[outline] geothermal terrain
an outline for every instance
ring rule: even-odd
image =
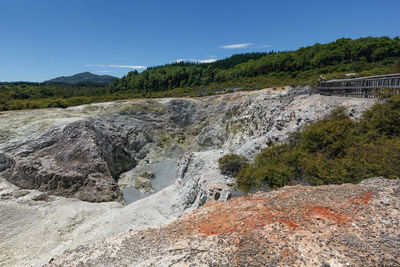
[[[338,106],[345,106],[354,120],[375,103],[374,99],[328,97],[315,94],[307,87],[291,88],[287,87],[198,98],[186,98],[120,101],[79,106],[65,109],[48,109],[2,112],[0,119],[0,265],[7,266],[77,265],[102,266],[184,266],[193,263],[199,265],[318,265],[333,266],[382,263],[394,266],[398,264],[400,242],[399,221],[400,185],[398,180],[389,181],[381,178],[369,179],[358,185],[324,186],[320,187],[298,186],[247,196],[235,189],[235,180],[220,174],[217,160],[225,154],[236,153],[251,158],[262,148],[276,142],[284,142],[288,136],[306,124],[322,118]]]
[[[299,186],[287,187],[267,193],[260,193],[244,197],[238,197],[224,203],[209,202],[199,209],[166,226],[128,233],[111,238],[100,244],[90,247],[81,247],[50,262],[49,266],[73,266],[80,264],[87,266],[187,266],[191,264],[195,266],[376,266],[380,264],[384,266],[399,266],[400,250],[399,205],[400,182],[378,178],[364,180],[359,186],[350,184],[312,187],[308,186]]]

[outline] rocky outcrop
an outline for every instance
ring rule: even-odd
[[[90,120],[85,120],[72,123],[60,129],[55,129],[47,133],[36,140],[32,140],[14,147],[6,148],[5,151],[9,167],[4,172],[3,176],[16,185],[22,188],[36,189],[66,196],[71,196],[90,201],[108,201],[118,199],[118,189],[111,173],[116,172],[118,168],[108,168],[116,160],[121,167],[131,160],[130,155],[125,152],[124,146],[120,143],[115,142],[115,138],[101,129],[105,126],[98,121]]]
[[[102,243],[89,247],[82,247],[66,253],[60,257],[52,260],[48,266],[74,266],[78,263],[87,266],[168,266],[173,265],[186,266],[190,265],[205,266],[361,266],[400,266],[400,220],[400,180],[388,180],[380,178],[367,179],[358,185],[349,184],[311,187],[307,186],[286,187],[275,191],[236,198],[224,203],[211,202],[198,210],[166,226],[136,232],[132,232],[111,238]]]
[[[104,120],[90,118],[69,124],[63,127],[54,129],[35,140],[30,140],[24,143],[5,148],[4,151],[7,159],[8,167],[3,172],[2,176],[19,187],[27,189],[36,189],[49,192],[53,194],[74,197],[84,200],[94,202],[117,200],[121,197],[115,178],[123,171],[135,165],[138,153],[150,139],[143,134],[143,127],[141,135],[129,134],[130,131],[135,132],[135,125],[128,130],[114,127],[112,119]]]
[[[149,193],[154,192],[154,189],[152,188],[151,179],[155,178],[154,177],[154,173],[150,172],[142,172],[136,177],[134,185],[136,189],[138,189],[143,193]]]
[[[128,101],[119,101],[111,103],[95,104],[63,110],[20,112],[10,112],[0,118],[0,176],[22,188],[29,189],[36,189],[58,195],[94,202],[120,200],[122,196],[117,183],[120,174],[138,165],[144,166],[163,156],[167,158],[180,156],[189,151],[195,152],[189,174],[185,179],[188,188],[185,203],[202,205],[210,198],[208,189],[204,187],[213,184],[234,184],[214,171],[207,178],[197,170],[204,167],[204,173],[216,167],[215,162],[225,153],[233,152],[251,158],[262,148],[274,142],[281,142],[303,125],[326,115],[339,104],[349,108],[349,112],[356,118],[366,109],[374,103],[374,99],[356,99],[310,95],[308,87],[275,92],[264,90],[253,92],[239,92],[231,94],[193,99],[164,99],[132,102]],[[207,153],[207,158],[203,158],[201,151]]]
[[[195,102],[189,100],[179,99],[175,99],[170,101],[167,105],[165,114],[167,115],[167,120],[172,123],[180,127],[184,127],[189,125],[193,123],[196,116],[197,110],[197,106]]]
[[[179,163],[177,185],[179,186],[180,194],[180,207],[183,212],[188,212],[203,205],[207,202],[212,200],[225,201],[232,197],[232,192],[235,192],[233,185],[235,184],[230,177],[222,175],[218,167],[218,159],[223,155],[224,151],[222,150],[210,150],[202,152],[189,153],[182,157]]]
[[[217,147],[221,147],[224,143],[226,141],[227,135],[226,131],[218,125],[213,125],[211,126],[207,126],[203,128],[197,138],[197,141],[200,147],[209,148]]]

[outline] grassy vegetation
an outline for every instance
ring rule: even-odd
[[[366,178],[381,176],[388,178],[400,178],[400,96],[397,95],[383,103],[375,104],[370,110],[366,111],[358,122],[352,120],[347,116],[345,108],[338,108],[328,117],[320,121],[308,125],[303,129],[292,136],[286,144],[275,145],[261,151],[249,165],[241,168],[237,175],[237,183],[239,188],[245,191],[262,187],[266,185],[270,188],[275,188],[301,181],[313,185],[351,183],[356,183]]]
[[[249,90],[290,85],[316,84],[321,73],[328,79],[345,77],[346,73],[355,72],[362,76],[374,75],[400,72],[400,38],[381,37],[377,38],[369,37],[354,40],[343,38],[327,44],[317,44],[292,51],[239,54],[213,63],[201,64],[183,62],[148,68],[142,72],[132,71],[120,79],[116,79],[110,85],[94,83],[75,84],[49,83],[0,83],[0,110],[54,107],[65,107],[89,103],[135,98],[176,97],[206,95],[214,94],[218,90],[223,89],[228,92],[234,89]]]

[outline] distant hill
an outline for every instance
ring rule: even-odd
[[[77,74],[76,74],[72,76],[66,76],[58,77],[44,82],[49,83],[64,83],[73,84],[85,82],[96,83],[104,83],[109,84],[113,82],[116,77],[115,77],[108,75],[99,75],[93,74],[89,72],[85,72]]]

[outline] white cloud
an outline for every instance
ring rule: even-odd
[[[217,59],[211,58],[209,59],[178,59],[174,61],[178,63],[181,62],[185,62],[202,63],[212,63],[216,61],[217,61]]]
[[[235,49],[246,48],[252,45],[252,43],[241,43],[239,44],[233,44],[220,46],[220,48],[227,49]]]
[[[267,48],[272,46],[267,44],[266,45],[256,46],[256,48]]]
[[[90,67],[109,67],[109,65],[99,64],[86,64],[83,66]]]
[[[97,64],[86,64],[83,66],[90,67],[107,67],[122,68],[139,69],[144,69],[148,67],[146,66],[130,65],[113,65]]]
[[[98,73],[109,73],[112,71],[107,70],[104,70],[100,71],[95,71]]]
[[[226,45],[220,46],[220,48],[227,49],[233,49],[250,48],[266,48],[271,47],[271,45],[265,44],[266,45],[255,46],[254,47],[252,43],[239,43],[241,44],[236,44]]]
[[[146,66],[130,65],[109,65],[109,67],[123,68],[138,69],[144,69],[148,67]]]

